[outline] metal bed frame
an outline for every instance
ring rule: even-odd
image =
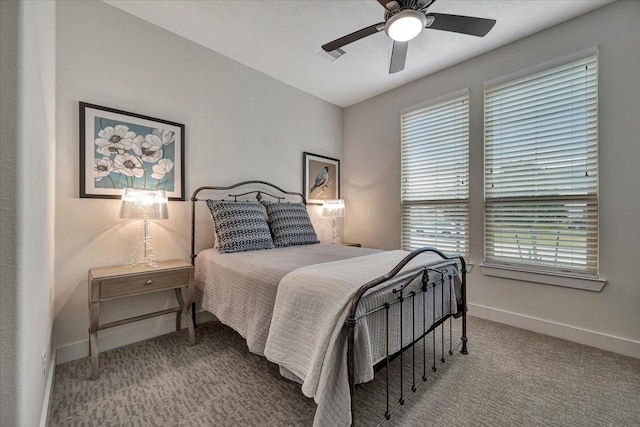
[[[438,326],[441,331],[441,363],[445,362],[445,348],[444,325],[449,319],[449,355],[453,355],[452,318],[462,317],[461,354],[468,355],[466,288],[466,262],[461,255],[447,255],[433,247],[424,247],[410,253],[388,273],[369,282],[360,287],[350,300],[348,314],[344,324],[348,334],[347,349],[347,361],[351,408],[351,425],[355,427],[355,330],[359,322],[367,317],[384,310],[386,326],[386,357],[374,366],[375,372],[385,367],[386,397],[385,413],[377,425],[381,424],[390,419],[392,413],[402,405],[410,394],[417,391],[416,374],[416,345],[422,342],[422,381],[427,381],[427,360],[426,339],[428,334],[432,333],[432,371],[436,372],[436,335]],[[445,313],[444,296],[445,284],[448,283],[449,298],[453,292],[453,276],[444,270],[430,267],[425,265],[410,275],[392,284],[392,297],[383,304],[363,314],[357,315],[358,306],[365,293],[375,288],[382,289],[392,279],[399,275],[408,263],[422,253],[435,253],[445,262],[450,261],[460,265],[459,272],[461,279],[461,301],[457,301],[458,314]],[[226,191],[245,186],[263,186],[272,188],[285,195],[299,197],[306,206],[306,199],[301,193],[287,191],[269,182],[257,180],[250,180],[227,186],[203,186],[196,189],[191,196],[192,207],[191,218],[191,262],[195,266],[195,244],[196,202],[207,200],[198,198],[198,194],[203,191]],[[389,310],[399,303],[400,349],[391,354],[389,348]],[[389,365],[397,357],[400,361],[400,397],[392,407],[390,395]],[[233,200],[255,194],[255,198],[259,201],[266,195],[281,202],[285,197],[271,194],[262,190],[252,190],[237,194],[228,194]],[[405,353],[411,349],[411,387],[405,395],[404,373]],[[411,339],[409,344],[404,345],[405,339],[404,310],[410,310],[412,321],[410,327]],[[441,317],[436,319],[436,285],[441,285]],[[432,319],[427,319],[427,291],[432,288],[432,301],[433,315]],[[410,291],[405,289],[416,280],[420,280],[421,287]],[[416,314],[416,298],[422,298],[422,314]],[[422,315],[422,333],[416,336],[416,320],[420,320]],[[429,272],[439,275],[439,280],[429,280]],[[192,308],[192,320],[196,326],[194,302]]]

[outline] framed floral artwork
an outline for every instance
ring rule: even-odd
[[[303,152],[303,192],[308,204],[322,204],[324,200],[340,199],[340,160],[306,152]]]
[[[124,187],[154,190],[165,190],[170,200],[185,200],[184,157],[185,125],[137,114],[91,104],[79,102],[80,128],[80,198],[120,198]]]

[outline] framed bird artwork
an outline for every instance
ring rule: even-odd
[[[308,204],[322,204],[324,200],[340,199],[340,160],[307,152],[303,152],[303,192]]]

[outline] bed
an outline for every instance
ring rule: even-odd
[[[389,387],[389,369],[385,369],[386,397],[380,419],[384,422],[417,388],[421,360],[422,380],[426,380],[427,358],[425,341],[430,334],[433,341],[431,369],[436,370],[436,334],[439,326],[441,335],[440,361],[445,362],[444,322],[449,321],[449,343],[448,354],[452,354],[451,320],[454,316],[462,319],[461,353],[467,354],[466,320],[466,264],[462,256],[448,256],[434,248],[423,248],[416,251],[388,251],[318,243],[265,248],[226,253],[220,248],[207,248],[195,255],[196,203],[206,201],[213,213],[212,200],[228,200],[235,203],[248,199],[262,201],[265,197],[275,199],[275,208],[288,207],[291,196],[306,204],[302,194],[286,191],[265,181],[247,181],[229,186],[209,186],[197,188],[192,197],[192,255],[198,296],[204,309],[210,312],[245,338],[250,351],[265,357],[279,366],[281,376],[300,383],[303,394],[314,399],[318,406],[313,426],[356,425],[354,408],[356,385],[373,380],[376,371],[398,357],[400,365],[400,391],[398,399],[392,399]],[[198,198],[202,192],[212,192],[223,199]],[[404,363],[411,365],[412,375],[405,379]],[[422,354],[416,354],[416,344],[421,342]],[[274,224],[273,220],[270,229],[275,242]]]

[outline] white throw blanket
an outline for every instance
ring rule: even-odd
[[[286,377],[290,378],[292,373],[301,381],[303,393],[308,397],[313,397],[318,406],[313,426],[349,426],[351,421],[348,375],[346,360],[347,334],[343,326],[348,310],[348,301],[363,284],[387,273],[410,253],[406,251],[389,251],[352,259],[312,265],[295,270],[283,277],[279,285],[271,324],[264,354],[270,361],[279,364]],[[413,259],[402,272],[409,272],[426,265],[442,264],[443,260],[437,254],[425,253]],[[456,306],[452,296],[448,310]],[[363,361],[357,360],[356,364],[361,365]]]

